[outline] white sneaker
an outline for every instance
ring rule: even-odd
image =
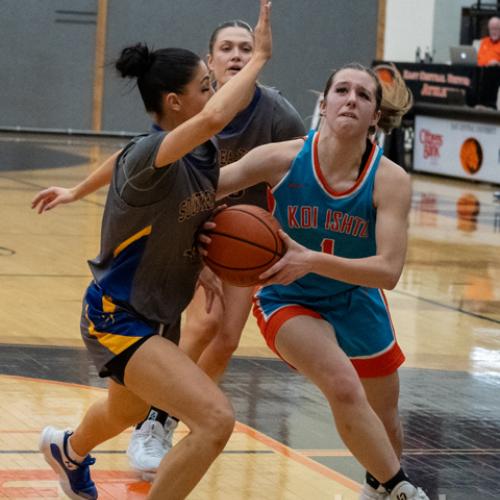
[[[165,434],[164,439],[164,446],[166,450],[165,454],[172,448],[173,444],[173,436],[176,429],[178,425],[178,421],[168,415],[164,427]]]
[[[406,481],[402,481],[393,489],[389,497],[390,500],[429,500],[428,496],[425,493],[422,489],[414,486],[410,483]]]
[[[152,420],[145,420],[140,429],[134,429],[127,451],[130,467],[139,472],[143,480],[148,481],[153,480],[161,461],[170,448],[166,442],[166,432],[164,427],[159,422]]]
[[[389,500],[389,495],[385,489],[380,485],[376,490],[371,486],[365,482],[361,491],[360,495],[359,500]]]

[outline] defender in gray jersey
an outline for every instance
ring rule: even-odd
[[[237,347],[251,308],[252,288],[239,288],[223,283],[224,305],[216,298],[212,309],[208,314],[204,306],[205,292],[199,288],[186,310],[185,320],[179,345],[214,380],[218,380],[222,375],[230,358]],[[276,89],[259,84],[246,105],[238,114],[217,136],[221,167],[238,160],[250,150],[262,144],[287,140],[305,135],[305,129],[301,117],[292,105]],[[221,88],[243,68],[251,56],[254,43],[250,26],[241,21],[231,21],[222,24],[212,34],[209,44],[208,63],[217,89]],[[172,436],[177,424],[177,419],[156,408],[152,408],[146,420],[140,423],[134,431],[127,451],[132,468],[140,472],[145,479],[150,478],[172,445]],[[229,205],[247,203],[267,208],[267,186],[262,183],[226,197],[222,202]]]
[[[213,209],[219,170],[215,147],[210,140],[165,168],[160,169],[153,166],[158,150],[165,137],[166,133],[154,133],[135,138],[126,146],[117,159],[112,181],[107,197],[102,226],[100,255],[89,263],[94,279],[88,290],[82,314],[82,335],[101,376],[116,377],[106,365],[131,344],[132,340],[140,337],[130,325],[126,326],[131,335],[123,335],[123,325],[135,318],[151,327],[149,331],[161,328],[165,337],[177,343],[179,339],[180,315],[192,297],[202,264],[194,243],[194,236],[200,225],[210,216]],[[97,333],[117,334],[107,338]],[[104,300],[108,310],[103,313]]]
[[[232,354],[237,347],[251,307],[253,288],[238,288],[223,283],[224,309],[220,300],[215,300],[210,312],[205,311],[206,291],[199,287],[186,310],[186,319],[180,341],[180,347],[212,378],[216,380],[222,375]],[[258,84],[248,94],[236,117],[216,136],[219,149],[219,160],[222,166],[237,160],[250,150],[262,144],[283,141],[305,135],[305,129],[301,117],[289,102],[276,89]],[[215,30],[210,40],[208,62],[217,89],[223,88],[249,61],[254,50],[254,42],[252,30],[249,25],[240,20],[224,23]],[[127,452],[132,468],[138,471],[146,481],[153,477],[164,455],[172,447],[172,436],[179,420],[154,407],[145,420],[140,422],[133,433]],[[71,189],[55,187],[42,191],[37,199],[41,211],[81,198],[110,181],[113,162],[112,158],[79,185]],[[267,207],[265,183],[232,195],[223,201],[228,204],[249,203]],[[154,129],[158,131],[163,130],[162,124],[155,120]],[[170,326],[172,336],[177,326]]]
[[[112,157],[115,166],[103,218],[100,255],[90,263],[94,278],[85,296],[82,320],[82,334],[100,374],[111,378],[107,398],[92,405],[74,432],[45,427],[40,440],[40,449],[58,476],[64,492],[71,498],[97,499],[98,493],[88,469],[95,461],[89,454],[95,446],[115,436],[144,417],[151,404],[180,416],[190,431],[165,458],[149,494],[150,499],[185,498],[198,482],[229,439],[234,425],[234,415],[230,403],[220,390],[174,343],[158,334],[162,332],[175,341],[181,311],[191,298],[200,270],[200,259],[194,247],[197,228],[212,212],[218,176],[216,150],[209,139],[230,121],[253,93],[256,77],[272,52],[269,18],[270,3],[261,0],[259,22],[256,29],[256,49],[251,60],[236,78],[208,102],[213,92],[205,64],[192,52],[181,49],[163,49],[152,52],[141,44],[124,49],[116,65],[122,76],[135,77],[146,108],[169,133],[147,135],[136,138],[119,154]],[[42,198],[33,204],[42,211],[46,205]],[[211,283],[212,292],[218,292],[218,279]],[[210,285],[203,277],[201,284]]]
[[[203,309],[204,294],[202,290],[198,290],[186,311],[186,321],[182,331],[180,346],[194,359],[198,359],[198,365],[216,381],[222,376],[233,353],[238,346],[241,335],[250,311],[253,289],[236,287],[223,283],[224,295],[224,309],[217,299],[209,315]],[[305,132],[304,124],[299,114],[277,89],[257,84],[254,94],[245,107],[217,137],[220,154],[221,167],[235,161],[255,147],[271,142],[279,142],[303,136]],[[253,51],[253,36],[250,26],[242,21],[236,20],[221,24],[212,34],[209,44],[208,64],[214,78],[217,89],[223,88],[247,63]],[[267,209],[267,187],[263,183],[229,196],[222,201],[231,205],[242,203],[256,204]]]
[[[239,113],[224,130],[217,134],[219,153],[219,159],[221,167],[238,160],[248,152],[259,145],[293,139],[305,135],[304,125],[300,116],[293,106],[287,101],[277,89],[268,86],[258,85],[251,102],[246,109]],[[252,204],[267,208],[267,186],[263,182],[247,189],[232,194],[225,198],[222,202],[229,205],[240,204]]]

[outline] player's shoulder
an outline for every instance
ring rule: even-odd
[[[147,133],[142,133],[132,137],[122,150],[119,156],[119,160],[122,161],[128,158],[130,159],[149,154],[148,152],[156,150],[159,146],[166,134],[166,132],[149,132]]]
[[[374,189],[374,200],[375,206],[379,207],[381,202],[385,202],[391,204],[396,201],[399,203],[406,205],[411,198],[411,180],[409,175],[401,166],[384,156],[383,155],[376,173]]]
[[[261,94],[272,99],[274,99],[278,96],[282,96],[280,90],[275,87],[261,84],[259,82],[258,86],[259,90],[260,90]]]
[[[380,162],[377,173],[377,177],[385,181],[390,180],[394,182],[409,182],[410,180],[409,174],[399,165],[385,156],[381,156]]]
[[[259,88],[264,99],[269,101],[273,103],[274,108],[286,107],[290,106],[289,101],[285,98],[280,90],[275,87],[268,86],[259,84]]]
[[[302,119],[296,108],[285,97],[280,90],[273,87],[259,85],[262,97],[261,102],[262,109],[265,109],[268,117],[271,117],[273,125],[273,141],[280,138],[287,139],[291,137],[296,137],[304,132],[304,124]]]

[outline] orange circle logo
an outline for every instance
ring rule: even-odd
[[[461,147],[460,152],[460,159],[462,167],[466,173],[473,175],[477,173],[480,169],[482,164],[483,159],[483,155],[482,148],[479,142],[474,138],[469,138],[464,141]]]

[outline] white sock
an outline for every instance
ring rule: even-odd
[[[67,452],[68,458],[77,463],[81,463],[85,460],[85,456],[81,456],[76,453],[73,449],[71,445],[71,435],[68,439],[67,444]]]

